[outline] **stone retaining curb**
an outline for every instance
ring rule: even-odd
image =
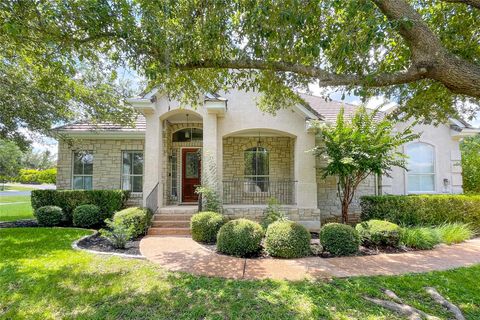
[[[143,255],[141,256],[138,255],[124,254],[116,252],[109,252],[99,251],[88,249],[83,248],[78,245],[79,242],[87,238],[95,236],[99,233],[97,232],[99,231],[93,230],[90,231],[94,231],[94,233],[90,235],[83,236],[83,237],[77,240],[72,243],[72,248],[75,250],[79,251],[83,251],[95,254],[114,256],[125,258],[134,259],[139,259],[143,260],[146,259]]]

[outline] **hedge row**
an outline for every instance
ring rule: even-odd
[[[26,184],[41,184],[45,183],[52,184],[56,183],[57,168],[52,168],[50,169],[43,170],[31,169],[21,169],[18,176],[15,180],[18,182]]]
[[[115,212],[123,208],[129,196],[129,192],[121,190],[32,190],[31,197],[32,206],[34,210],[44,206],[57,206],[62,208],[68,223],[72,221],[72,214],[74,209],[80,205],[89,204],[93,204],[99,207],[102,215],[101,220],[111,218]]]
[[[450,222],[452,223],[456,222],[469,223],[475,230],[480,230],[480,195],[426,195],[394,196],[389,195],[387,196],[367,196],[361,197],[361,217],[363,221],[374,219],[387,220],[402,225],[410,226],[423,225],[439,225]]]

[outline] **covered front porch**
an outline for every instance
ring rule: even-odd
[[[145,153],[144,205],[156,211],[164,207],[193,205],[198,204],[198,196],[195,192],[196,187],[202,185],[215,190],[221,200],[225,215],[233,217],[248,217],[254,219],[263,212],[270,198],[275,198],[293,220],[318,220],[317,189],[315,159],[313,154],[306,152],[315,146],[315,136],[308,131],[305,120],[296,115],[290,119],[279,120],[272,116],[261,116],[271,121],[259,121],[261,117],[248,117],[239,109],[226,110],[225,101],[206,101],[204,107],[196,109],[169,105],[167,109],[163,110],[167,102],[157,100],[158,108],[143,109],[147,122]]]

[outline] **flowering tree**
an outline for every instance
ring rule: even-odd
[[[361,182],[371,175],[388,174],[393,166],[406,167],[405,155],[398,150],[400,146],[414,139],[418,138],[419,134],[414,134],[410,126],[398,133],[394,129],[394,122],[386,118],[380,119],[378,110],[370,111],[362,106],[350,120],[345,119],[343,107],[338,115],[336,123],[331,125],[317,122],[316,127],[324,142],[313,150],[316,156],[324,157],[327,161],[325,166],[321,168],[324,178],[331,176],[337,177],[338,195],[341,201],[342,223],[348,223],[348,210],[357,189]]]

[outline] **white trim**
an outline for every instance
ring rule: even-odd
[[[412,141],[404,145],[403,148],[404,154],[408,156],[407,151],[407,147],[413,144],[425,144],[431,146],[433,149],[433,173],[417,174],[420,175],[433,175],[433,183],[434,191],[416,191],[412,192],[408,190],[408,178],[409,174],[410,174],[408,170],[404,170],[404,182],[405,180],[404,188],[404,192],[406,195],[411,194],[438,194],[437,179],[439,175],[437,163],[438,161],[438,155],[435,144],[428,142],[425,140],[419,140],[417,141]],[[408,163],[408,157],[407,160]]]
[[[304,116],[311,119],[319,119],[319,117],[309,110],[304,106],[300,104],[296,104],[294,110],[298,112],[296,113],[299,113]]]
[[[58,132],[72,138],[79,138],[100,139],[104,140],[109,139],[145,139],[145,131],[137,131],[131,132],[119,131],[115,132],[109,131],[101,131],[60,131]]]

